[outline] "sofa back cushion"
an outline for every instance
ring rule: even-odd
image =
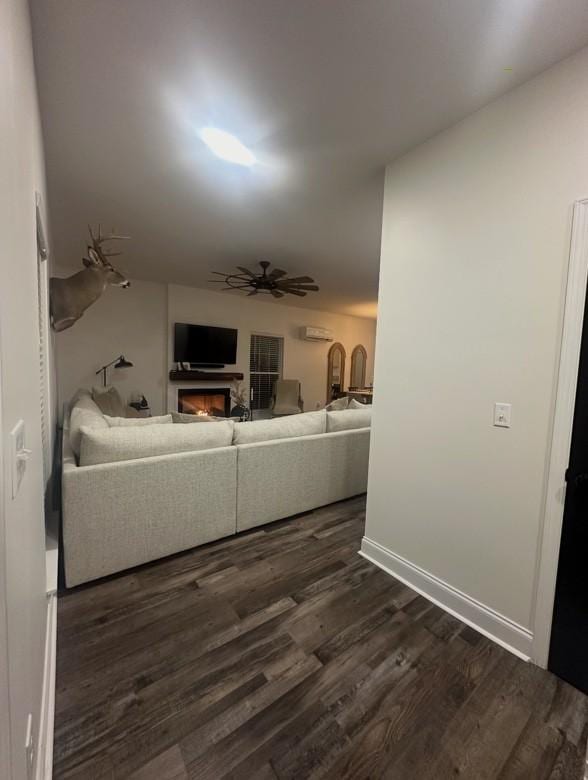
[[[172,411],[171,416],[173,423],[186,424],[209,422],[226,421],[227,418],[212,416],[214,415],[201,415],[185,413],[181,413]]]
[[[69,420],[69,431],[70,445],[77,459],[79,457],[80,451],[81,427],[92,429],[108,429],[108,424],[99,408],[92,399],[90,393],[86,391],[79,391],[73,400]]]
[[[103,415],[109,427],[126,427],[141,426],[161,424],[170,424],[173,422],[171,414],[149,417],[126,418],[128,417],[112,417],[108,415]]]
[[[371,426],[371,408],[363,409],[349,409],[342,411],[327,412],[327,432],[331,432],[363,428]]]
[[[233,433],[233,423],[227,421],[214,425],[177,425],[171,424],[130,427],[117,427],[100,430],[82,428],[80,455],[80,466],[85,466],[144,458],[181,452],[196,451],[224,447],[231,445]]]
[[[322,411],[303,413],[275,419],[236,423],[234,425],[233,443],[237,445],[253,443],[285,438],[290,438],[326,433],[326,411]]]

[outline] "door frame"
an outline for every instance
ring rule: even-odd
[[[574,202],[559,364],[554,416],[548,467],[542,532],[539,539],[539,552],[537,565],[533,627],[532,661],[547,669],[563,519],[566,488],[565,475],[569,460],[583,326],[586,294],[588,279],[588,198]]]
[[[2,388],[2,344],[0,327],[0,706],[5,707],[5,717],[0,717],[0,777],[11,777],[11,743],[9,665],[8,649],[7,594],[5,546],[5,508],[7,481],[4,469],[4,449],[5,443],[3,421]]]

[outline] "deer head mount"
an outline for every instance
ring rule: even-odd
[[[130,282],[114,268],[109,258],[119,255],[119,252],[109,252],[104,250],[103,245],[106,241],[126,240],[130,237],[113,234],[103,236],[99,225],[97,237],[89,226],[91,244],[87,248],[87,255],[82,261],[85,268],[72,276],[65,278],[52,277],[49,284],[51,319],[53,330],[61,331],[71,327],[83,314],[88,307],[97,300],[109,285],[129,288]]]

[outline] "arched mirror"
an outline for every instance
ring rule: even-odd
[[[339,343],[334,343],[331,347],[328,353],[327,392],[327,403],[329,403],[335,398],[339,396],[344,390],[345,362],[346,354],[343,346]]]
[[[351,358],[350,383],[350,389],[363,389],[365,386],[367,359],[367,353],[365,348],[361,344],[356,346],[353,350]]]

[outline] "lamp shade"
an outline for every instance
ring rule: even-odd
[[[125,359],[124,355],[121,355],[116,363],[115,362],[114,368],[121,369],[119,368],[124,368],[133,367],[133,363]]]

